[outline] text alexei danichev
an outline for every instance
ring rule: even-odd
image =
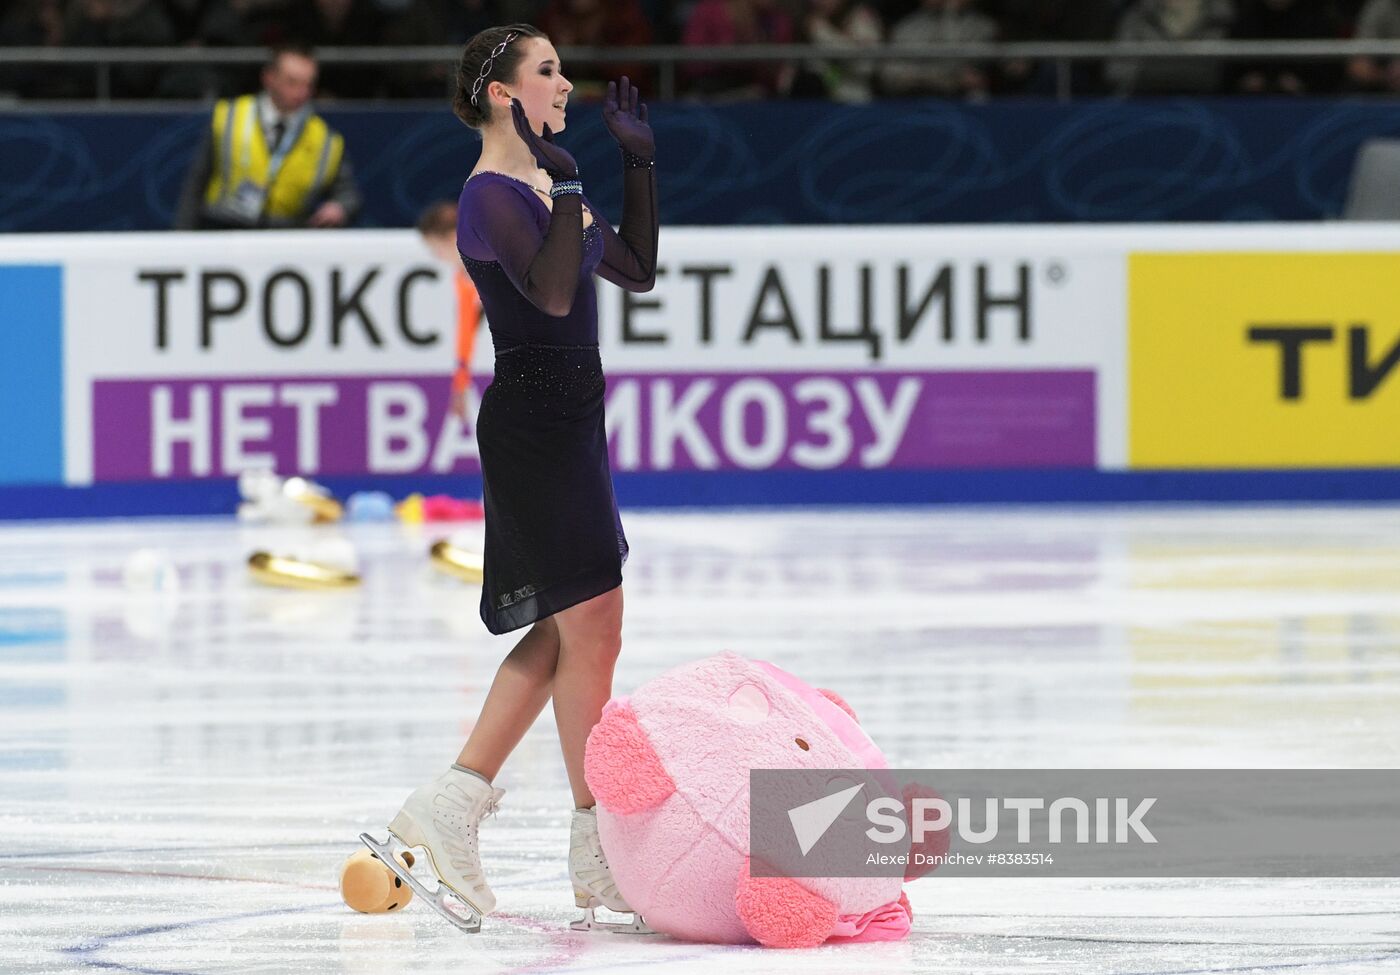
[[[1030,854],[1022,853],[970,854],[953,853],[939,854],[916,853],[895,855],[871,853],[866,858],[866,866],[907,866],[911,865],[946,866],[985,866],[1053,864],[1053,855],[1038,853]]]

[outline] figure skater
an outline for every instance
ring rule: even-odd
[[[492,785],[502,765],[551,697],[573,799],[569,869],[577,904],[588,912],[575,928],[618,927],[594,921],[595,906],[634,914],[618,893],[599,842],[594,802],[584,778],[584,745],[608,698],[621,641],[623,602],[620,571],[629,551],[616,508],[604,427],[604,380],[599,354],[594,273],[632,292],[647,292],[654,286],[658,235],[653,136],[644,105],[626,77],[608,87],[602,118],[621,150],[624,188],[623,220],[617,232],[597,215],[583,194],[576,162],[552,137],[564,128],[570,85],[550,39],[529,24],[483,30],[468,42],[459,63],[454,111],[483,138],[480,156],[459,197],[457,247],[480,296],[495,350],[495,377],[482,396],[477,424],[485,511],[485,546],[481,617],[492,634],[529,628],[497,671],[475,726],[452,768],[411,794],[388,828],[401,843],[426,849],[440,889],[421,894],[459,927],[473,931],[496,904],[478,854],[478,826],[505,793]],[[464,921],[447,905],[448,890],[472,909]],[[387,844],[374,847],[392,867]],[[630,929],[645,930],[636,916]]]

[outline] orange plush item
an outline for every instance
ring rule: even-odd
[[[351,908],[362,913],[386,913],[401,909],[413,899],[413,892],[382,863],[376,855],[367,850],[361,850],[350,856],[340,867],[339,886],[343,900]],[[405,851],[397,858],[410,870],[414,863],[413,853]]]

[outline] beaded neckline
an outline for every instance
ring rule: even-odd
[[[486,174],[497,175],[515,181],[532,189],[541,194],[548,195],[547,191],[543,190],[531,183],[518,177],[498,171],[484,170],[473,174],[467,178],[469,181],[477,176]]]
[[[511,180],[526,186],[541,195],[548,196],[548,192],[518,177],[498,171],[484,170],[471,174],[465,182],[469,182],[480,175],[497,175]],[[584,203],[583,208],[585,212],[592,213],[591,207]],[[584,228],[585,232],[597,223],[596,218],[589,226]]]

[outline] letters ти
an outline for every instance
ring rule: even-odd
[[[1280,353],[1279,397],[1284,400],[1298,400],[1303,398],[1303,355],[1305,346],[1311,343],[1329,345],[1334,342],[1337,329],[1330,323],[1254,324],[1247,329],[1247,341],[1252,344],[1277,343]],[[1372,396],[1383,382],[1400,364],[1400,338],[1373,365],[1370,352],[1371,327],[1364,323],[1354,323],[1347,329],[1348,349],[1347,369],[1348,381],[1348,397],[1353,400],[1363,400]]]

